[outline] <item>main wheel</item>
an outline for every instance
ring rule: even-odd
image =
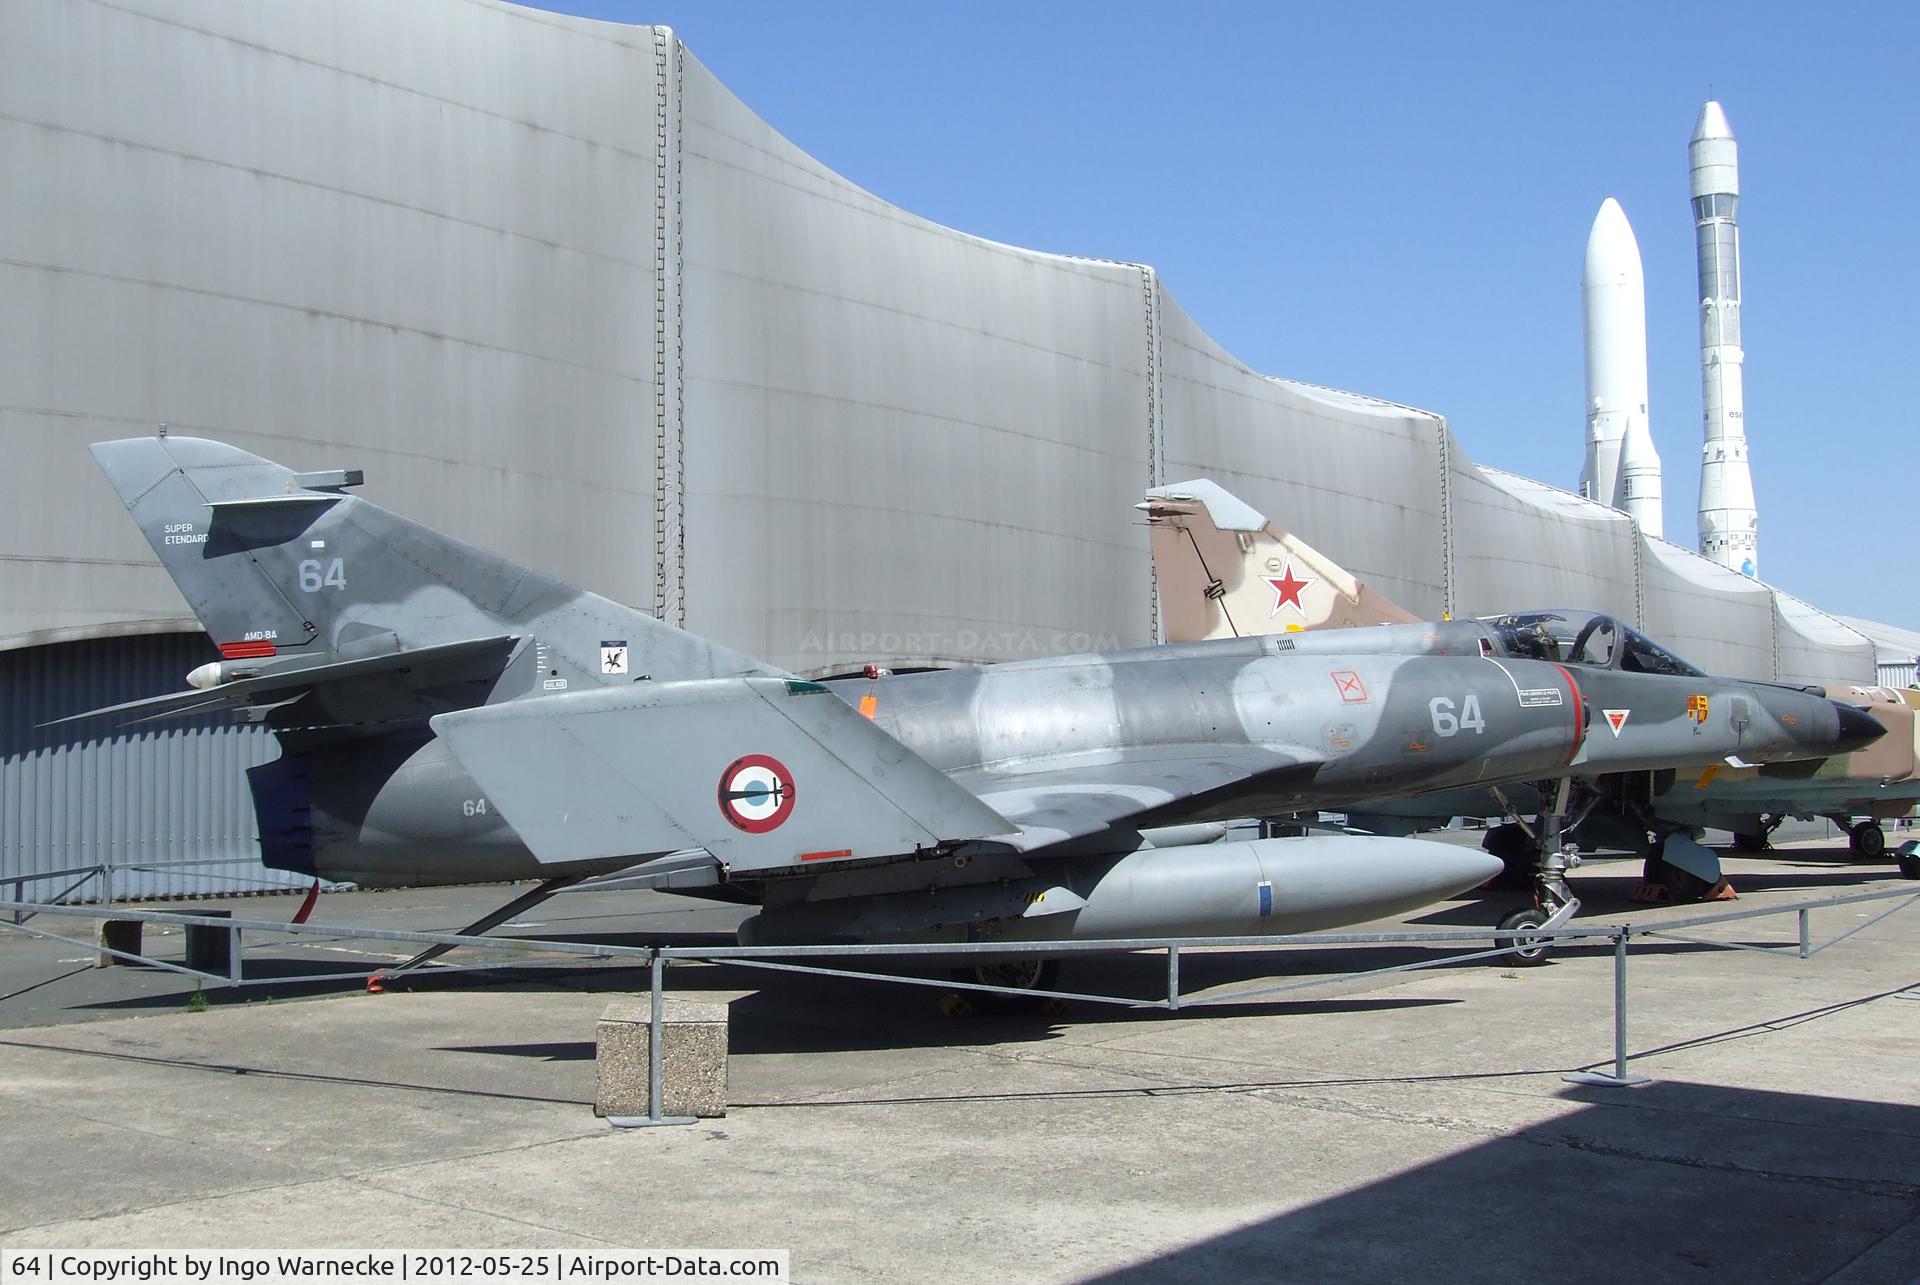
[[[1538,856],[1534,843],[1522,826],[1510,822],[1489,829],[1483,838],[1482,849],[1503,862],[1503,870],[1483,885],[1498,890],[1523,890],[1531,888],[1533,875],[1538,863]]]
[[[1028,957],[991,961],[957,971],[957,979],[987,985],[1023,990],[1054,990],[1056,986],[1061,961],[1057,958]]]
[[[1849,832],[1849,848],[1853,855],[1865,860],[1879,860],[1885,858],[1887,847],[1886,835],[1877,822],[1866,819],[1853,826]]]
[[[1768,836],[1764,833],[1735,832],[1733,835],[1732,850],[1738,853],[1759,853],[1768,850],[1770,844]]]
[[[1897,857],[1897,866],[1903,877],[1912,880],[1920,880],[1920,854],[1904,854]]]
[[[1550,938],[1516,937],[1508,940],[1512,947],[1503,955],[1491,957],[1490,962],[1497,964],[1510,964],[1522,966],[1537,966],[1546,962],[1551,949]],[[1549,915],[1537,908],[1528,908],[1513,913],[1502,919],[1497,926],[1499,930],[1506,931],[1542,927],[1547,921]]]

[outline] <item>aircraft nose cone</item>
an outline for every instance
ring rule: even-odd
[[[1886,727],[1862,708],[1839,702],[1834,702],[1838,718],[1836,753],[1847,753],[1863,749],[1877,740],[1886,733]]]

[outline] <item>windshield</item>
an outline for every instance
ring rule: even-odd
[[[1611,617],[1591,612],[1563,611],[1538,611],[1491,618],[1485,621],[1500,640],[1509,655],[1521,658],[1610,668],[1621,631]]]
[[[1628,628],[1626,632],[1626,644],[1620,667],[1629,672],[1705,677],[1704,672],[1636,630]]]
[[[1550,610],[1482,618],[1510,656],[1597,668],[1617,668],[1630,672],[1693,676],[1703,676],[1701,671],[1635,629],[1603,613],[1574,610]]]

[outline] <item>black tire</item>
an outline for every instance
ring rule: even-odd
[[[1521,826],[1513,822],[1490,828],[1482,839],[1482,849],[1503,861],[1503,870],[1482,885],[1491,889],[1520,891],[1529,890],[1538,864],[1538,856],[1533,842]]]
[[[1873,861],[1884,859],[1887,852],[1887,842],[1885,834],[1877,822],[1867,819],[1855,825],[1849,830],[1849,849],[1853,855],[1864,860]]]
[[[1061,962],[1059,958],[1024,957],[995,960],[956,970],[956,980],[1026,990],[1056,990]]]
[[[1733,836],[1732,851],[1747,854],[1766,852],[1770,846],[1769,837],[1764,833],[1735,832]]]
[[[1898,869],[1903,877],[1910,880],[1920,880],[1920,855],[1903,855],[1896,858]]]
[[[1502,939],[1513,947],[1501,955],[1490,957],[1490,962],[1497,965],[1533,967],[1546,963],[1551,950],[1551,943],[1545,939],[1522,938]],[[1528,908],[1509,914],[1496,925],[1502,931],[1541,927],[1546,923],[1549,916],[1539,908]]]

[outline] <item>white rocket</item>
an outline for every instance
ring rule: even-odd
[[[1743,372],[1740,320],[1741,292],[1737,220],[1738,186],[1737,143],[1720,103],[1709,100],[1703,107],[1689,143],[1692,208],[1695,217],[1701,318],[1704,442],[1698,517],[1700,552],[1713,561],[1752,577],[1757,570],[1757,520],[1744,425]]]
[[[1610,197],[1603,202],[1591,228],[1586,251],[1583,286],[1587,413],[1587,448],[1580,486],[1581,495],[1630,514],[1649,536],[1663,535],[1661,467],[1648,424],[1648,379],[1643,266],[1635,236],[1618,202]]]

